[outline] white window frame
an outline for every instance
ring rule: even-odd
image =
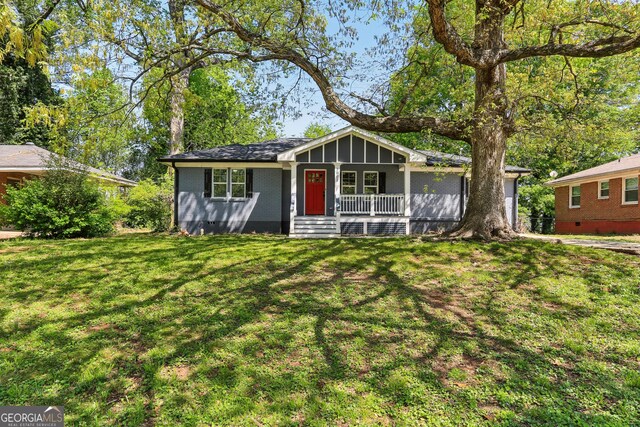
[[[574,205],[572,204],[573,198],[573,188],[578,188],[580,191],[580,204],[581,202],[581,188],[580,184],[576,185],[570,185],[569,188],[569,208],[572,209],[576,208],[580,208],[580,205]]]
[[[229,184],[228,189],[230,199],[246,199],[246,178],[247,176],[245,168],[229,168],[228,175]],[[243,171],[244,178],[242,182],[233,182],[233,171]],[[243,196],[233,196],[233,185],[243,185]]]
[[[341,172],[341,185],[340,190],[341,194],[352,195],[356,195],[357,193],[357,171],[344,170],[342,171]],[[353,184],[345,184],[344,178],[345,174],[352,174],[354,177]],[[345,193],[344,188],[345,190],[345,187],[353,188],[353,193]]]
[[[211,186],[211,198],[220,200],[227,199],[229,195],[229,188],[228,184],[229,176],[229,168],[212,168],[211,177],[212,181]],[[225,181],[215,181],[216,177],[215,170],[221,170],[225,171]],[[224,196],[216,195],[215,191],[216,185],[222,185],[225,184],[225,192]]]
[[[610,192],[610,180],[602,180],[598,182],[598,199],[600,200],[604,200],[609,199]],[[609,193],[607,196],[602,196],[602,184],[603,184],[606,183],[608,187],[607,186],[607,190]]]
[[[373,194],[379,194],[379,172],[377,171],[364,171],[363,174],[363,194],[368,194],[366,191],[367,188],[371,188],[375,187],[375,193]],[[366,175],[369,174],[375,174],[376,176],[376,184],[375,186],[366,184]]]
[[[626,201],[626,193],[627,179],[636,179],[638,182],[638,187],[637,191],[639,196],[638,198],[640,199],[640,179],[637,175],[634,175],[630,176],[622,177],[622,204],[625,205],[637,205],[639,201]]]

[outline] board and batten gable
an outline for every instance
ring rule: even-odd
[[[253,194],[251,198],[241,199],[222,200],[204,196],[205,167],[180,167],[179,171],[178,198],[178,221],[181,228],[192,234],[199,234],[202,229],[205,233],[246,232],[261,232],[282,233],[282,170],[274,168],[253,168]]]
[[[297,163],[330,163],[339,162],[345,164],[360,164],[364,163],[375,164],[401,164],[406,162],[406,156],[403,154],[382,146],[374,141],[367,140],[355,135],[349,135],[329,141],[323,144],[308,149],[296,154],[295,159]]]

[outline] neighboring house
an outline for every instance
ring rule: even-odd
[[[284,138],[248,145],[232,145],[164,157],[159,161],[175,168],[175,202],[176,224],[190,233],[249,232],[287,233],[297,237],[332,236],[343,234],[404,234],[449,229],[459,222],[464,212],[467,196],[469,158],[411,149],[354,127],[348,127],[316,139]],[[517,219],[517,179],[529,170],[507,166],[505,184],[506,206],[509,219],[514,226]]]
[[[32,143],[26,143],[22,145],[0,145],[0,203],[4,201],[7,186],[17,186],[24,180],[43,175],[47,170],[47,165],[52,156],[56,155],[45,149],[36,146]],[[135,182],[101,170],[85,166],[75,162],[71,164],[76,164],[78,168],[86,169],[90,175],[100,181],[120,187],[131,187],[136,185]]]
[[[640,153],[547,182],[546,184],[555,188],[556,233],[640,233],[640,208],[638,204],[638,186],[640,171]]]

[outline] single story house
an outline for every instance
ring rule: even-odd
[[[470,159],[465,157],[410,149],[379,136],[351,126],[316,139],[300,138],[282,138],[250,145],[237,144],[163,157],[159,161],[175,169],[175,219],[180,228],[192,233],[250,232],[284,233],[296,237],[326,237],[347,234],[405,234],[450,229],[461,220],[467,199]],[[515,225],[517,218],[517,192],[518,178],[529,171],[522,168],[507,166],[505,181],[506,207],[510,221]]]
[[[640,233],[640,208],[638,204],[638,187],[640,172],[640,154],[636,154],[550,181],[545,184],[555,188],[556,233],[620,233],[625,234]]]
[[[52,156],[57,156],[53,153],[29,142],[21,145],[0,145],[0,203],[4,201],[7,186],[12,186],[19,185],[23,180],[41,176],[45,174]],[[107,172],[73,162],[80,168],[86,169],[95,179],[120,187],[131,187],[136,185],[135,182]]]

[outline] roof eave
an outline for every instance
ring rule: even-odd
[[[640,173],[640,168],[634,165],[634,167],[622,169],[618,170],[588,175],[580,177],[573,178],[569,178],[569,176],[546,182],[543,185],[555,188],[572,184],[576,183],[589,182],[596,180],[599,180],[603,178],[615,178],[624,176],[629,174],[635,171]]]
[[[196,158],[170,158],[166,157],[156,160],[160,163],[165,163],[170,164],[180,162],[203,162],[218,163],[222,162],[227,163],[244,163],[248,162],[255,163],[275,163],[279,162],[275,159],[271,159],[267,160],[263,159],[258,160],[254,159],[218,159]]]

